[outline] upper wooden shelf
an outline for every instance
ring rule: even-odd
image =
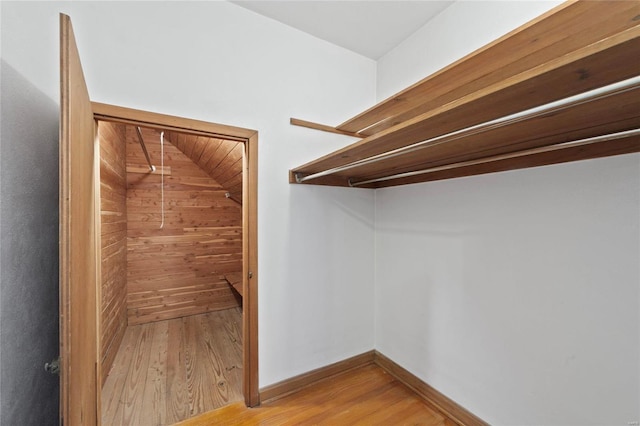
[[[292,119],[292,123],[327,131],[364,137],[360,141],[290,171],[290,182],[295,183],[368,187],[375,188],[557,163],[640,151],[640,136],[631,132],[608,138],[593,138],[640,128],[640,53],[640,1],[580,1],[565,3],[338,126],[332,127]],[[403,174],[391,180],[386,177]],[[319,177],[304,178],[319,173]]]

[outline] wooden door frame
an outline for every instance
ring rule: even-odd
[[[258,381],[258,285],[257,209],[258,159],[258,131],[202,121],[137,110],[124,107],[92,102],[92,108],[95,120],[105,121],[178,132],[236,141],[244,144],[242,212],[243,280],[243,392],[246,406],[253,407],[260,404]]]

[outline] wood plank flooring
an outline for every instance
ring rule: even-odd
[[[392,376],[376,365],[369,364],[323,380],[299,391],[279,399],[263,403],[260,407],[249,409],[241,402],[183,421],[179,426],[238,425],[404,425],[453,426],[454,422],[428,407],[422,399]]]
[[[209,313],[128,327],[102,391],[102,424],[110,426],[146,426],[169,425],[196,415],[242,400],[242,315],[240,307]]]

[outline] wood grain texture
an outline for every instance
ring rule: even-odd
[[[260,397],[262,402],[269,402],[296,392],[321,380],[331,376],[343,373],[354,368],[358,368],[373,363],[375,351],[374,350],[322,367],[269,386],[260,389]]]
[[[98,424],[99,400],[99,334],[98,321],[99,303],[97,290],[100,279],[100,223],[98,205],[99,179],[99,164],[97,138],[94,119],[70,18],[60,13],[60,86],[61,90],[60,127],[60,295],[60,415],[65,425],[94,425]]]
[[[536,154],[535,149],[522,156],[516,155],[512,156],[506,155],[487,158],[477,164],[460,164],[456,166],[452,164],[450,169],[436,170],[413,177],[406,177],[387,181],[383,181],[373,184],[376,188],[424,182],[483,174],[540,166],[626,154],[640,151],[640,137],[632,136],[627,138],[602,142],[584,146],[578,146],[565,148],[561,147],[548,151],[541,149]]]
[[[363,135],[369,136],[442,105],[550,61],[637,25],[637,17],[640,13],[640,4],[636,1],[578,1],[565,3],[433,74],[340,125],[336,129],[351,132],[359,132]]]
[[[184,320],[168,320],[168,346],[172,349],[167,351],[166,377],[166,393],[165,398],[166,420],[166,424],[172,424],[181,420],[189,417],[189,402],[187,392],[186,374],[185,347]]]
[[[242,208],[242,216],[244,236],[243,241],[243,295],[242,299],[243,309],[243,335],[245,343],[243,350],[243,363],[245,370],[243,377],[243,389],[246,406],[253,407],[260,404],[259,388],[258,355],[258,134],[256,133],[245,141],[245,154],[243,166],[244,171],[243,188],[244,200]]]
[[[250,409],[241,404],[234,404],[179,423],[180,426],[229,425],[297,425],[301,424],[324,425],[379,425],[400,424],[423,425],[450,425],[449,420],[426,405],[422,399],[392,376],[376,365],[368,364],[324,379],[282,398],[267,402],[256,408]]]
[[[144,426],[168,425],[211,410],[242,400],[242,359],[241,312],[239,307],[227,310],[133,326],[128,327],[113,367],[105,383],[102,394],[102,425],[127,425]]]
[[[313,424],[360,424],[364,425],[411,424],[421,424],[475,426],[484,426],[488,424],[379,352],[373,350],[362,354],[312,371],[261,389],[262,406],[258,409],[248,410],[243,404],[234,404],[179,423],[182,426],[253,424],[276,425]],[[375,380],[376,384],[369,387],[368,380]],[[398,393],[398,386],[404,390]]]
[[[126,330],[111,368],[107,373],[107,379],[103,385],[101,400],[102,404],[101,419],[113,419],[117,412],[122,409],[120,406],[125,383],[129,372],[129,368],[133,361],[134,351],[141,340],[141,335],[144,327],[141,326],[137,327],[130,327]],[[107,423],[102,422],[106,426]]]
[[[386,114],[390,110],[416,111],[388,126],[374,126],[375,133],[360,141],[292,170],[303,175],[316,173],[463,129],[629,78],[640,75],[640,23],[636,20],[640,13],[640,2],[581,2],[563,5],[427,79],[397,96],[397,102],[383,102],[379,114]],[[583,104],[577,102],[571,108],[476,134],[429,143],[423,150],[303,183],[349,186],[349,179],[357,181],[435,166],[476,159],[584,138],[640,127],[637,91],[632,90],[613,97]],[[580,151],[568,150],[563,153],[562,161],[575,161],[583,158]],[[409,179],[412,183],[432,180],[427,175]],[[426,90],[440,80],[445,89],[440,97],[440,86]],[[471,170],[466,168],[465,174],[447,173],[449,177],[468,175]],[[519,159],[510,166],[514,168],[527,163]],[[389,182],[379,186],[408,183],[408,181]],[[469,74],[461,72],[474,64]],[[554,162],[554,156],[545,156],[549,161]],[[536,160],[526,167],[541,164]],[[567,158],[568,153],[576,154],[575,158]]]
[[[243,391],[247,406],[259,405],[258,376],[258,255],[257,189],[258,183],[258,133],[254,130],[166,115],[106,104],[92,103],[95,119],[106,121],[180,132],[213,138],[220,138],[243,142],[245,147],[245,154],[243,162],[244,169],[242,211],[242,246],[243,254],[242,271],[245,282],[244,287],[245,293],[242,299],[243,309]],[[198,194],[183,192],[174,194],[179,202],[185,203]],[[184,232],[196,230],[199,227],[187,227]],[[142,190],[143,194],[152,192]],[[172,360],[169,354],[168,363]],[[219,227],[210,227],[214,230]]]
[[[127,325],[126,302],[127,287],[126,260],[127,244],[126,221],[126,169],[125,130],[123,125],[104,122],[98,122],[98,136],[100,147],[100,173],[101,257],[101,324],[100,322],[102,372],[101,383],[103,383],[111,367]]]
[[[129,325],[172,318],[240,306],[240,300],[228,286],[224,274],[242,271],[242,207],[225,197],[225,188],[203,171],[183,152],[165,140],[164,149],[164,166],[171,169],[171,176],[164,176],[164,217],[162,213],[162,176],[151,173],[127,172],[128,189],[127,194],[127,311]],[[144,157],[133,128],[127,125],[126,136],[127,165],[144,164]],[[157,130],[141,129],[153,164],[161,164],[160,134]],[[177,144],[188,136],[179,136]]]
[[[171,174],[171,168],[165,166],[164,168],[158,165],[158,166],[154,165],[155,170],[150,170],[148,165],[130,165],[126,167],[126,173],[152,174],[157,174],[161,175],[170,176]]]
[[[290,124],[293,125],[333,133],[354,137],[362,138],[362,135],[355,133],[339,130],[337,128],[326,125],[295,118],[291,117],[290,120]]]
[[[97,120],[127,124],[144,127],[150,127],[161,130],[168,131],[177,131],[197,135],[202,135],[212,138],[222,138],[228,140],[235,140],[240,142],[244,142],[256,134],[254,130],[221,124],[151,112],[120,106],[95,102],[91,102],[92,109]]]
[[[457,424],[469,426],[485,426],[489,424],[473,414],[420,379],[379,352],[375,350],[374,362],[402,383],[415,392],[425,400],[427,404],[450,419]]]
[[[217,181],[226,191],[233,195],[233,199],[242,203],[242,178],[243,174],[242,161],[244,148],[242,143],[216,138],[212,138],[175,132],[166,132],[165,137],[169,141],[213,179]]]
[[[530,149],[549,146],[599,135],[604,135],[633,129],[640,126],[640,86],[564,109],[550,111],[531,118],[498,126],[438,140],[424,145],[421,149],[343,172],[358,177],[352,181],[364,180],[388,175],[390,170],[395,174],[435,167],[461,162],[486,159],[501,154],[524,152]],[[574,160],[582,159],[581,155],[576,155]],[[607,141],[602,145],[610,145]]]
[[[225,279],[230,286],[241,296],[242,296],[243,292],[243,283],[242,274],[240,273],[227,273],[229,274],[225,274]]]

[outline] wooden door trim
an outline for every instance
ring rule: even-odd
[[[258,235],[257,213],[258,157],[258,132],[254,130],[156,113],[100,103],[92,102],[94,118],[99,120],[180,132],[237,141],[245,145],[242,212],[243,218],[243,365],[243,392],[246,406],[253,407],[260,404],[258,381],[258,255],[257,239]]]
[[[206,136],[224,138],[241,142],[245,142],[253,136],[257,135],[257,131],[249,129],[174,116],[117,106],[96,102],[92,102],[94,117],[98,120],[107,121],[165,130],[171,130],[179,132]]]

